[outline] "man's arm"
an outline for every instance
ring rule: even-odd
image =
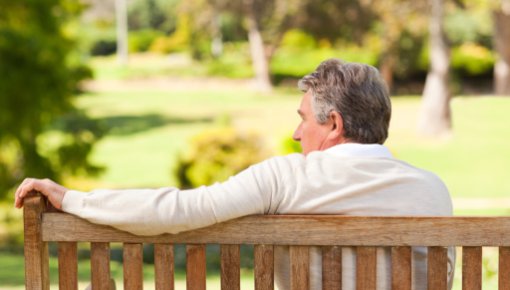
[[[16,206],[21,208],[23,198],[32,190],[39,191],[46,196],[55,207],[95,223],[109,225],[139,235],[155,235],[163,233],[175,233],[207,226],[220,222],[251,214],[262,214],[267,213],[272,204],[276,204],[275,195],[279,181],[270,160],[253,166],[224,182],[189,190],[181,190],[174,188],[115,190],[97,190],[90,192],[81,192],[67,189],[49,180],[28,179],[16,190]]]

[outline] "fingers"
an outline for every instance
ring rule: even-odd
[[[48,199],[52,204],[55,208],[60,209],[64,195],[67,190],[68,189],[48,179],[42,179],[26,178],[19,186],[15,193],[15,207],[19,208],[23,207],[23,200],[30,192],[35,191],[39,192],[44,195],[48,197]]]
[[[23,206],[23,198],[25,197],[29,190],[30,186],[32,186],[33,180],[32,178],[25,178],[21,184],[20,184],[15,193],[15,207],[20,208]]]
[[[15,207],[20,209],[23,205],[23,201],[24,199],[30,192],[35,190],[38,191],[40,190],[40,184],[42,181],[38,179],[30,178],[25,178],[24,180],[17,189],[15,193]],[[46,193],[42,193],[45,194],[46,196]]]

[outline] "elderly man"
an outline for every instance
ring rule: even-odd
[[[15,205],[20,208],[27,193],[36,190],[47,196],[55,207],[95,223],[108,225],[140,235],[153,235],[191,230],[247,215],[258,214],[334,214],[357,215],[452,215],[452,206],[448,190],[440,179],[431,173],[414,167],[393,157],[387,148],[382,145],[387,138],[391,107],[387,89],[377,70],[371,66],[332,59],[320,64],[316,70],[299,81],[299,87],[304,93],[298,112],[302,120],[294,134],[294,139],[300,142],[304,153],[272,158],[255,165],[223,182],[190,190],[181,190],[173,188],[123,190],[96,190],[88,193],[70,190],[49,180],[25,179],[16,192]],[[280,289],[289,289],[289,257],[288,248],[278,246],[275,253],[275,275]],[[424,248],[413,248],[413,273],[414,289],[426,289],[426,253]],[[342,249],[343,289],[355,289],[355,251],[349,247]],[[387,250],[379,248],[377,271],[378,289],[390,289],[390,257]],[[321,289],[321,255],[317,248],[311,254],[310,289]],[[452,281],[454,253],[449,251],[449,281]]]

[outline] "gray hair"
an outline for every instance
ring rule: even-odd
[[[344,137],[353,141],[366,144],[373,143],[383,144],[388,136],[388,130],[391,113],[391,104],[387,87],[376,68],[365,64],[344,62],[337,59],[330,59],[321,63],[315,71],[303,77],[298,83],[299,89],[304,92],[311,91],[312,95],[312,107],[316,120],[322,125],[329,119],[331,111],[336,111],[342,116],[344,129]]]

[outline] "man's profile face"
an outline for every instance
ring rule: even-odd
[[[314,115],[311,102],[312,98],[312,93],[309,89],[303,96],[298,112],[301,118],[301,121],[299,125],[296,129],[293,135],[293,139],[301,143],[302,153],[306,155],[313,151],[320,150],[324,150],[328,148],[326,140],[330,130],[328,124],[319,124]]]

